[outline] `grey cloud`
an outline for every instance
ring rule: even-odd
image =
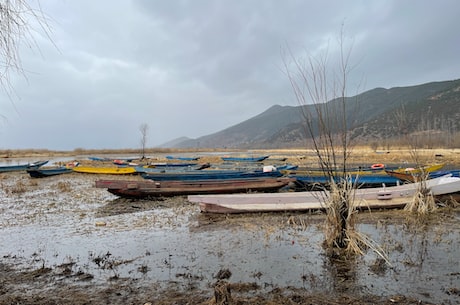
[[[288,49],[295,58],[318,54],[328,49],[332,67],[337,56],[336,40],[343,24],[347,40],[353,41],[352,64],[357,64],[349,79],[352,94],[356,93],[354,86],[365,84],[360,89],[411,85],[424,82],[459,78],[460,41],[456,38],[460,22],[456,15],[460,5],[455,0],[406,2],[396,1],[266,1],[150,1],[144,0],[122,1],[51,1],[42,2],[44,12],[51,17],[52,37],[58,50],[41,34],[37,40],[41,52],[23,49],[23,63],[29,72],[27,79],[16,75],[12,80],[18,96],[12,106],[6,94],[0,94],[0,113],[8,116],[8,122],[0,125],[0,148],[35,147],[66,149],[108,147],[131,147],[139,144],[138,126],[142,123],[149,124],[151,133],[148,143],[153,146],[181,136],[198,137],[221,130],[258,114],[275,104],[297,105],[282,66]],[[48,135],[41,140],[31,139],[31,131]]]

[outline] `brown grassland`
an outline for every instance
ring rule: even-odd
[[[376,163],[391,164],[403,167],[407,164],[411,164],[420,163],[417,165],[436,163],[445,163],[447,166],[456,167],[460,165],[460,148],[455,148],[412,149],[407,147],[397,148],[386,150],[374,150],[366,146],[358,146],[350,149],[350,156],[346,163],[351,164],[363,165]],[[159,160],[165,160],[164,155],[176,155],[184,154],[197,156],[201,156],[200,162],[218,163],[221,162],[220,155],[227,153],[238,154],[244,156],[270,155],[271,159],[286,158],[286,163],[308,166],[317,166],[317,157],[314,150],[297,148],[287,149],[273,149],[269,150],[261,149],[248,150],[224,149],[169,149],[151,148],[145,150],[145,156],[150,159]],[[14,158],[43,159],[59,157],[95,156],[114,155],[140,156],[140,149],[81,149],[79,148],[72,151],[54,151],[43,149],[0,150],[0,157],[5,159]],[[212,153],[220,153],[219,155]]]

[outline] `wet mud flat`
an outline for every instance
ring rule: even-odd
[[[114,177],[75,173],[42,179],[32,179],[25,173],[6,173],[0,175],[0,258],[0,304],[215,304],[215,291],[220,292],[225,297],[218,302],[230,304],[460,304],[460,208],[445,206],[423,221],[399,210],[358,214],[358,230],[371,238],[387,252],[391,267],[370,249],[361,257],[345,259],[333,259],[325,255],[322,247],[324,215],[317,213],[284,213],[225,215],[205,215],[183,197],[138,201],[119,199],[103,189],[95,189],[94,184],[97,179]]]

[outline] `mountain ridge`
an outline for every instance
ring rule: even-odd
[[[434,130],[455,133],[460,131],[460,79],[445,81],[438,81],[407,87],[395,87],[388,89],[378,87],[344,99],[347,106],[347,122],[351,122],[348,130],[354,139],[359,141],[380,140],[395,140],[396,136],[400,136],[425,130]],[[181,148],[271,148],[294,147],[302,146],[308,138],[306,131],[305,120],[302,114],[304,110],[314,114],[314,105],[284,106],[275,104],[259,114],[240,123],[214,133],[194,139],[184,137],[168,142],[160,147]],[[337,107],[341,105],[343,99],[337,98],[322,104],[328,107]],[[401,122],[396,121],[398,114]]]

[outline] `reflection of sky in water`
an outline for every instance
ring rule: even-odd
[[[35,195],[7,196],[0,204],[1,233],[0,238],[1,247],[0,255],[15,264],[28,265],[35,259],[35,266],[55,266],[71,261],[76,263],[73,268],[94,275],[94,281],[102,282],[116,274],[122,277],[132,277],[166,284],[171,281],[187,284],[188,278],[199,278],[204,288],[215,281],[213,277],[222,269],[231,270],[231,282],[254,282],[268,289],[278,286],[304,287],[310,290],[364,292],[380,295],[406,294],[433,302],[456,300],[444,291],[449,288],[459,288],[460,227],[458,219],[449,218],[444,221],[413,232],[403,224],[394,225],[390,219],[386,224],[363,223],[358,226],[360,231],[367,234],[385,248],[394,267],[376,275],[370,268],[378,256],[371,251],[345,266],[332,266],[327,262],[322,249],[323,234],[317,220],[310,224],[307,217],[306,230],[299,230],[286,224],[288,216],[280,214],[267,217],[259,215],[249,216],[233,216],[229,222],[225,218],[212,222],[201,221],[206,216],[200,215],[196,207],[178,208],[159,208],[155,210],[101,217],[96,217],[98,208],[108,205],[114,197],[104,190],[92,188],[93,181],[80,181],[78,175],[70,178],[39,179]],[[104,257],[107,253],[111,254],[107,260],[125,262],[109,270],[104,270],[92,261],[97,257]],[[70,181],[74,187],[70,193],[59,194],[53,186],[58,181]],[[100,227],[94,225],[99,221],[104,221],[108,225]],[[281,230],[275,230],[274,225],[284,224]],[[147,267],[147,273],[141,272],[142,267]],[[94,198],[89,202],[81,198]],[[374,213],[373,218],[378,220],[378,214]]]

